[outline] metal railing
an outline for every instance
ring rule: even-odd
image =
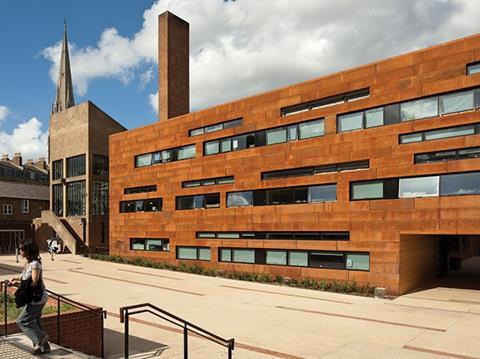
[[[232,359],[232,351],[234,350],[235,340],[233,339],[225,339],[218,336],[183,319],[149,303],[144,303],[135,305],[120,307],[120,322],[124,324],[124,358],[129,358],[129,318],[130,316],[142,313],[149,313],[179,327],[183,328],[183,337],[184,359],[188,359],[188,338],[189,332],[214,342],[228,349],[228,359]]]
[[[75,308],[91,314],[95,316],[100,316],[102,319],[102,327],[101,350],[101,357],[104,358],[104,321],[107,316],[106,310],[100,311],[96,308],[92,308],[84,304],[77,302],[50,290],[46,290],[46,291],[52,299],[56,300],[56,322],[57,330],[56,341],[54,341],[57,345],[61,345],[61,304],[64,303],[69,305]],[[6,281],[0,282],[0,289],[3,293],[4,305],[4,327],[3,336],[8,337],[8,293],[7,289],[9,281],[5,280]]]

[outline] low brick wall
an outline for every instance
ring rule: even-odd
[[[94,356],[101,357],[102,352],[103,321],[101,316],[103,309],[98,307],[91,307],[93,311],[87,311],[76,309],[66,312],[61,313],[60,318],[60,339],[57,334],[57,313],[46,314],[42,316],[42,323],[52,342],[61,346]],[[21,332],[15,321],[10,321],[7,325],[8,334],[12,334]],[[49,300],[48,305],[56,307],[56,300]],[[3,323],[0,323],[2,333],[3,335]]]

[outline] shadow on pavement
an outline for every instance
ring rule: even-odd
[[[129,355],[131,358],[142,359],[152,358],[161,356],[164,351],[169,348],[167,345],[161,343],[148,340],[138,337],[130,335],[129,340]],[[105,351],[105,357],[113,359],[120,358],[124,358],[124,334],[120,332],[106,328],[104,329]]]

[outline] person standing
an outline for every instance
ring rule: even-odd
[[[32,241],[27,241],[22,243],[19,249],[22,256],[26,261],[22,274],[20,278],[13,278],[9,280],[9,285],[19,284],[23,281],[31,281],[30,285],[34,288],[39,288],[34,292],[39,293],[41,292],[41,296],[34,298],[32,302],[24,306],[16,321],[19,327],[32,341],[34,347],[33,354],[38,355],[45,354],[50,352],[50,346],[48,342],[48,336],[44,330],[41,321],[42,311],[48,299],[48,295],[45,289],[41,259],[37,245]]]

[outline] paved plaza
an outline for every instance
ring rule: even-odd
[[[202,276],[98,261],[71,255],[58,255],[53,262],[44,254],[45,281],[48,288],[77,301],[102,307],[109,312],[105,324],[106,354],[108,358],[123,358],[123,326],[118,319],[119,307],[127,305],[149,302],[225,338],[236,338],[235,358],[480,358],[480,291],[439,287],[416,292],[394,299],[376,299]],[[133,358],[182,358],[182,336],[177,329],[148,314],[137,317],[131,324],[131,336],[130,345]],[[191,358],[226,358],[226,350],[203,339],[192,337],[190,341]],[[6,279],[22,269],[13,256],[0,256],[0,280]]]

